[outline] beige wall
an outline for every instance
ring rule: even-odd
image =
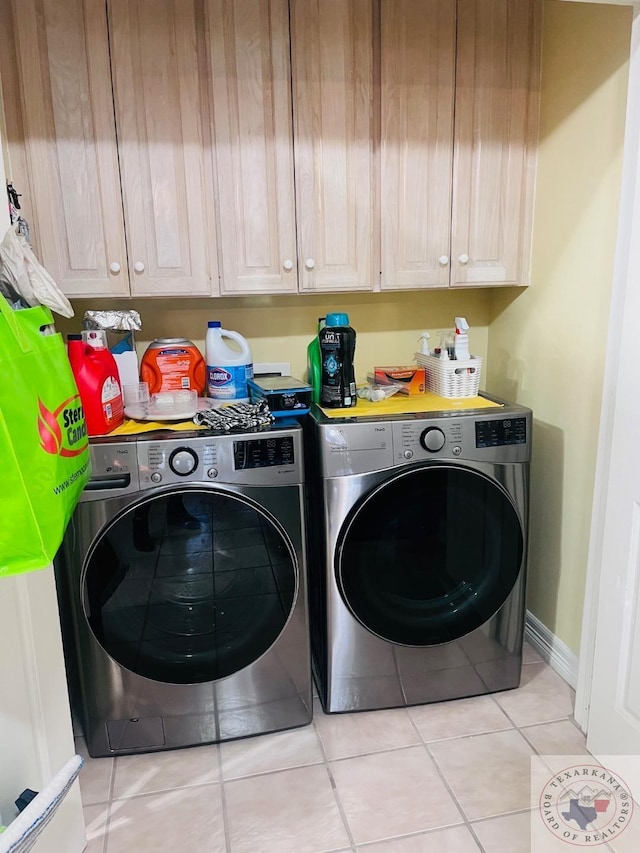
[[[618,208],[632,12],[631,8],[546,1],[545,6],[541,110],[541,130],[536,191],[532,287],[518,295],[496,292],[492,297],[487,384],[488,390],[532,407],[535,417],[531,499],[529,609],[577,654],[579,650],[606,338]]]

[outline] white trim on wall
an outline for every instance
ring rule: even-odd
[[[525,624],[525,639],[564,681],[565,681],[575,690],[578,677],[578,658],[566,644],[557,637],[531,612],[527,610]]]
[[[617,343],[622,321],[626,289],[629,285],[628,270],[635,204],[634,197],[640,160],[640,3],[635,2],[631,42],[619,218],[606,352],[592,513],[578,674],[576,689],[575,720],[584,732],[588,731],[590,699],[593,686],[593,662],[596,638],[598,599],[602,570],[602,550],[607,492],[610,475],[610,459],[619,357]]]

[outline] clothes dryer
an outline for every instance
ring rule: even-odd
[[[372,418],[332,418],[314,406],[308,420],[313,512],[310,585],[313,664],[321,700],[326,712],[354,711],[426,703],[494,692],[519,686],[525,610],[531,410],[495,400],[498,406],[467,411]]]
[[[227,435],[202,432],[148,434],[134,438],[104,438],[91,441],[92,477],[69,525],[56,567],[65,649],[73,699],[91,756],[158,750],[237,738],[307,724],[312,716],[311,676],[307,613],[304,472],[300,426],[291,420],[266,432]]]

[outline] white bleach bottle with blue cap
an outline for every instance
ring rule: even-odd
[[[237,332],[223,329],[220,321],[209,321],[205,342],[205,349],[208,396],[219,404],[230,403],[249,402],[249,395],[247,380],[253,378],[253,365],[250,347],[245,338]]]

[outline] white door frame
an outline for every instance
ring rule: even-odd
[[[593,664],[597,624],[598,597],[602,578],[602,546],[610,468],[614,413],[617,401],[619,357],[618,343],[627,291],[637,286],[640,279],[640,253],[632,250],[632,240],[640,244],[640,1],[633,4],[633,16],[620,204],[604,375],[589,549],[576,696],[575,718],[583,731],[587,732],[593,677]]]

